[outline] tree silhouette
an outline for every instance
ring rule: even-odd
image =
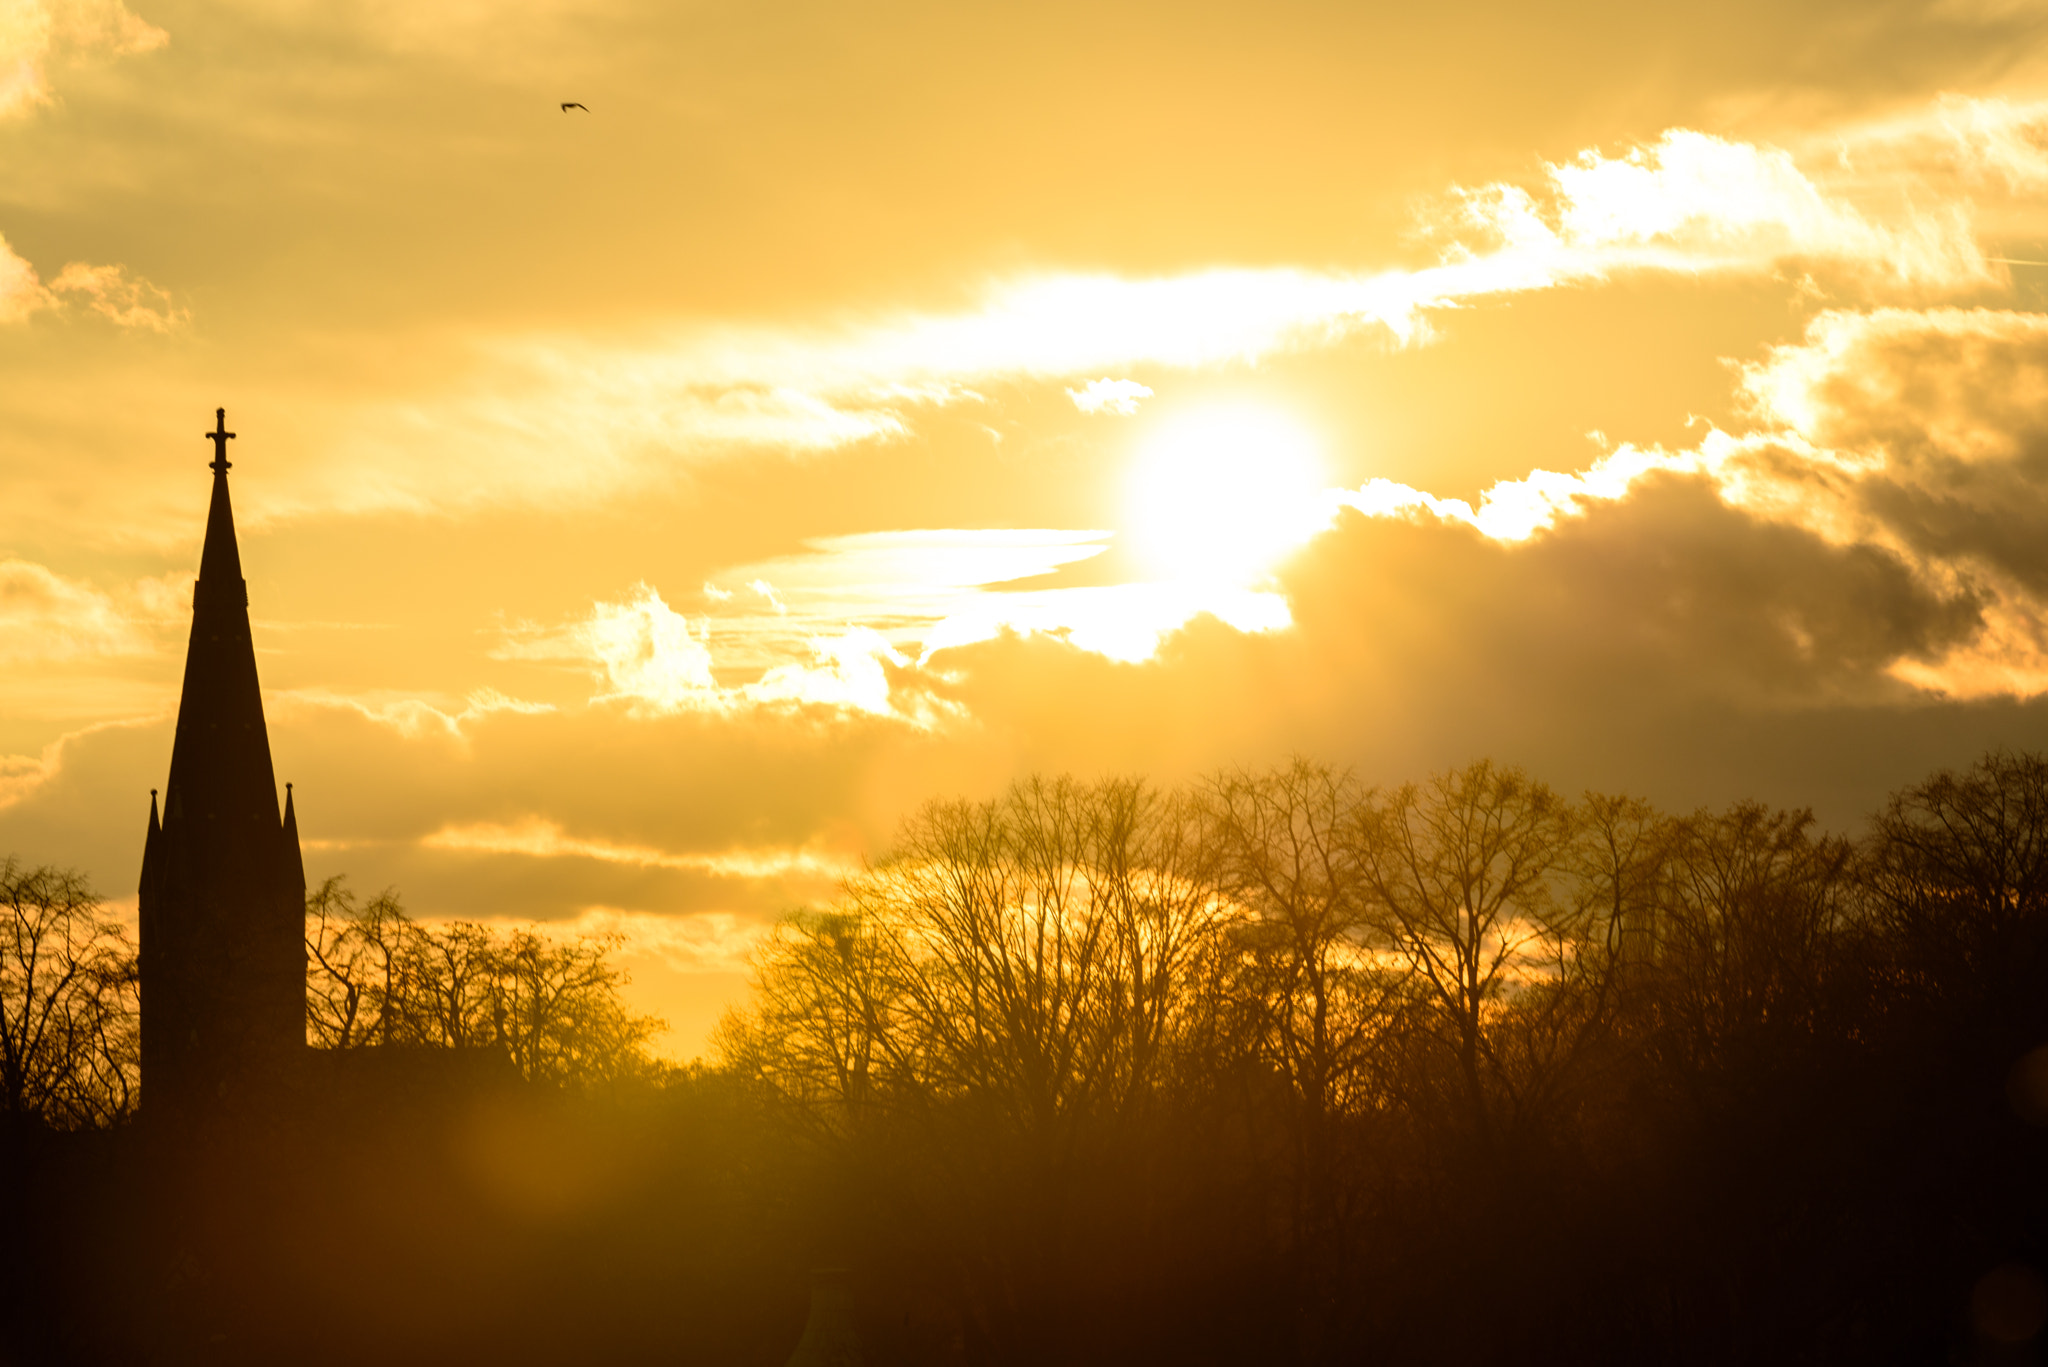
[[[609,1084],[651,1069],[645,1046],[664,1023],[626,1010],[618,996],[626,978],[610,961],[617,938],[580,936],[563,941],[529,928],[498,932],[477,923],[457,922],[436,929],[413,921],[389,889],[363,903],[335,876],[307,897],[308,1035],[315,1047],[341,1050],[372,1046],[501,1050],[523,1078],[553,1085]]]
[[[1571,955],[1570,942],[1577,918],[1557,897],[1556,879],[1570,859],[1575,817],[1564,799],[1520,771],[1481,762],[1361,803],[1356,820],[1359,859],[1368,895],[1368,917],[1383,943],[1408,963],[1417,989],[1430,1002],[1433,1033],[1455,1061],[1464,1110],[1482,1148],[1492,1150],[1501,1139],[1502,1106],[1514,1106],[1517,1089],[1501,1043],[1510,1003]]]
[[[24,868],[11,856],[0,864],[0,1124],[33,1120],[59,1128],[105,1125],[130,1115],[136,1105],[139,1067],[136,959],[124,928],[104,915],[102,903],[78,873],[49,867]]]
[[[1387,960],[1371,943],[1370,892],[1356,836],[1364,792],[1350,776],[1300,758],[1264,774],[1242,770],[1216,776],[1205,786],[1203,811],[1217,854],[1222,885],[1242,910],[1233,998],[1250,1023],[1234,1043],[1258,1068],[1282,1082],[1285,1099],[1279,1117],[1288,1139],[1289,1239],[1296,1283],[1340,1282],[1350,1271],[1348,1237],[1358,1224],[1360,1188],[1353,1175],[1368,1156],[1358,1150],[1362,1122],[1384,1122],[1398,1101],[1402,1037],[1421,1014],[1422,1004],[1404,964]]]
[[[1908,996],[1946,1016],[1991,1016],[1997,1028],[2032,1047],[2048,1026],[2040,985],[2048,965],[2048,758],[1999,750],[1964,773],[1943,772],[1897,794],[1876,818],[1860,871],[1874,917],[1894,946],[1897,981]]]

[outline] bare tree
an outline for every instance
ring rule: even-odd
[[[1350,775],[1297,758],[1284,769],[1218,774],[1205,786],[1205,815],[1217,846],[1223,886],[1245,913],[1237,938],[1242,954],[1232,996],[1250,1022],[1245,1052],[1284,1086],[1284,1104],[1275,1108],[1288,1156],[1289,1232],[1302,1315],[1298,1331],[1315,1337],[1325,1330],[1318,1307],[1331,1303],[1332,1288],[1354,1273],[1351,1233],[1377,1167],[1360,1152],[1391,1112],[1400,1036],[1415,1005],[1411,971],[1370,944],[1368,894],[1354,829],[1364,792]]]
[[[531,929],[511,931],[501,942],[477,944],[477,926],[456,926],[436,942],[444,945],[460,931],[470,939],[461,952],[440,954],[442,967],[466,961],[473,976],[481,962],[493,962],[489,1001],[496,1040],[504,1045],[521,1074],[530,1080],[558,1084],[610,1083],[647,1067],[644,1045],[663,1025],[660,1019],[628,1013],[618,998],[625,976],[608,961],[620,942],[616,937],[583,937],[561,942]],[[436,980],[452,985],[451,969]]]
[[[0,868],[0,1054],[0,1121],[36,1120],[60,1128],[105,1125],[129,1115],[136,1105],[139,1079],[138,990],[135,953],[124,928],[104,915],[101,901],[77,873],[46,867],[24,869],[10,856]]]
[[[1658,897],[1666,881],[1675,824],[1644,800],[1588,792],[1575,810],[1572,836],[1560,849],[1555,898],[1525,950],[1530,964],[1505,998],[1493,1048],[1500,1084],[1526,1123],[1552,1119],[1592,1082],[1594,1064],[1619,1062],[1614,1030],[1628,991],[1644,982],[1642,971],[1654,951]]]
[[[1496,1097],[1506,1088],[1512,1104],[1512,1071],[1499,1047],[1501,1023],[1513,996],[1550,978],[1571,936],[1573,915],[1556,897],[1556,880],[1569,857],[1575,817],[1566,801],[1522,772],[1483,761],[1360,803],[1355,824],[1358,855],[1374,927],[1386,945],[1407,960],[1432,1008],[1431,1017],[1454,1060],[1465,1110],[1481,1143],[1491,1149],[1497,1141]]]
[[[895,1054],[902,1043],[895,1030],[896,999],[888,976],[897,954],[880,939],[888,931],[858,914],[841,910],[798,912],[780,922],[757,953],[751,1010],[731,1012],[721,1021],[715,1043],[729,1065],[764,1082],[815,1130],[838,1131],[863,1116],[879,1077],[912,1072],[909,1061]],[[879,1059],[884,1050],[892,1054],[886,1065]]]
[[[1245,934],[1264,1048],[1311,1116],[1327,1116],[1377,1104],[1385,1096],[1376,1063],[1384,1036],[1401,1014],[1407,976],[1382,960],[1369,946],[1368,887],[1354,834],[1363,792],[1351,777],[1298,758],[1285,769],[1256,774],[1246,771],[1218,776],[1208,784],[1208,812],[1221,853],[1225,886],[1253,916]]]
[[[1223,1002],[1236,910],[1216,882],[1213,852],[1194,804],[1134,782],[1021,781],[996,802],[932,803],[906,822],[894,853],[846,886],[835,908],[788,918],[755,959],[755,1009],[729,1017],[720,1037],[727,1058],[803,1115],[814,1133],[846,1140],[836,1151],[862,1157],[862,1182],[888,1191],[891,1206],[945,1248],[943,1276],[965,1285],[977,1319],[1009,1336],[1036,1333],[1028,1307],[1054,1285],[1072,1286],[1082,1264],[1144,1231],[1111,1218],[1104,1193],[1162,1179],[1157,1126],[1171,1124],[1183,1092],[1210,1085],[1229,1014]]]
[[[527,1079],[561,1085],[612,1082],[651,1068],[645,1045],[665,1026],[657,1017],[634,1015],[619,1000],[626,976],[609,961],[619,943],[616,938],[579,936],[564,941],[530,928],[500,933],[478,923],[458,922],[437,929],[411,920],[392,891],[360,903],[339,877],[330,879],[307,898],[308,1040],[317,1047],[500,1048]]]
[[[338,875],[308,894],[306,934],[308,965],[308,1041],[316,1047],[342,1049],[364,1045],[414,1042],[405,1024],[411,977],[407,967],[415,929],[390,889],[361,904]]]
[[[839,916],[799,919],[772,944],[759,974],[765,996],[784,1017],[798,999],[818,1023],[805,1037],[847,1084],[912,1105],[970,1097],[1000,1110],[1020,1130],[1046,1134],[1074,1118],[1123,1111],[1172,1078],[1177,1062],[1218,1024],[1213,1004],[1189,996],[1192,985],[1211,980],[1219,928],[1230,914],[1217,892],[1200,826],[1186,800],[1124,781],[1083,786],[1066,779],[1020,782],[1001,802],[932,804],[910,820],[891,859],[848,885]]]
[[[1667,1061],[1683,1075],[1702,1078],[1727,1061],[1728,1051],[1757,1043],[1765,1031],[1800,1030],[1810,1022],[1835,933],[1849,916],[1851,849],[1844,840],[1814,834],[1812,812],[1776,810],[1748,801],[1718,813],[1702,811],[1674,826],[1668,880],[1659,900],[1654,1007],[1667,1024],[1663,1047],[1676,1051]]]
[[[1899,962],[1912,965],[1909,986],[1922,996],[1973,996],[2017,1005],[2037,998],[2041,971],[2048,966],[2048,757],[1995,750],[1965,773],[1943,772],[1897,794],[1877,817],[1860,864],[1861,881],[1878,921],[1899,946]]]

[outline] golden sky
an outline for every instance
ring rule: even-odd
[[[131,905],[151,787],[163,784],[206,498],[212,409],[228,409],[234,489],[276,765],[296,786],[309,875],[398,888],[414,912],[619,931],[640,1003],[672,1019],[671,1053],[699,1048],[762,925],[882,850],[902,813],[929,797],[989,793],[1029,769],[1181,778],[1304,752],[1394,782],[1487,754],[1567,787],[1635,791],[1676,809],[1756,795],[1851,826],[1890,788],[1993,745],[2048,746],[2048,5],[2027,0],[1691,5],[728,4],[645,0],[0,0],[0,852],[79,867]]]

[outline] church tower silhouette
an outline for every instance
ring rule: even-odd
[[[305,1050],[304,873],[289,785],[281,820],[227,480],[225,414],[217,409],[212,489],[173,749],[160,820],[154,790],[140,884],[141,1048],[145,1114],[176,1119],[247,1110],[287,1079]]]

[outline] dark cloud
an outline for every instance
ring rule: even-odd
[[[2002,572],[2034,594],[2048,593],[2048,315],[1988,310],[1880,311],[1867,314],[1827,313],[1813,323],[1803,344],[1780,349],[1745,377],[1764,417],[1786,423],[1813,444],[1865,458],[1871,467],[1826,476],[1842,498],[1925,557]]]
[[[1460,524],[1347,515],[1290,566],[1284,578],[1297,623],[1288,631],[1248,636],[1203,619],[1168,641],[1155,661],[1119,666],[1045,639],[996,641],[946,657],[966,674],[961,699],[1027,765],[1185,774],[1223,763],[1264,763],[1291,749],[1357,763],[1377,778],[1397,780],[1485,754],[1527,763],[1564,781],[1649,791],[1684,805],[1739,793],[1745,763],[1758,779],[1778,771],[1787,736],[1822,718],[1854,718],[1873,725],[1926,710],[1929,701],[1886,672],[1899,659],[1933,659],[1974,637],[1980,609],[1968,592],[1938,592],[1897,556],[1871,545],[1833,545],[1811,532],[1729,508],[1705,478],[1660,476],[1522,543],[1495,542]],[[1801,743],[1807,764],[1857,774],[1855,755],[1827,755]],[[1851,778],[1853,816],[1883,792]],[[1769,795],[1780,800],[1824,801],[1781,781]]]

